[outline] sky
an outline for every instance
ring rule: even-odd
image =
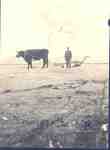
[[[59,59],[64,57],[64,50],[68,45],[72,51],[74,57],[82,57],[87,55],[94,59],[101,59],[108,60],[108,28],[107,21],[110,16],[110,10],[109,8],[110,4],[110,0],[2,0],[2,7],[1,25],[2,39],[1,44],[2,44],[1,48],[1,52],[5,55],[12,55],[18,50],[30,48],[48,48],[50,53],[50,59],[57,58]]]

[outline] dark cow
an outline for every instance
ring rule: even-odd
[[[28,64],[28,71],[31,66],[32,69],[32,60],[38,60],[43,59],[43,64],[42,68],[46,67],[45,66],[46,64],[48,69],[48,49],[27,49],[29,50],[21,51],[17,52],[16,58],[17,57],[23,57],[24,59]]]

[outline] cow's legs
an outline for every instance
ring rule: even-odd
[[[45,59],[43,59],[43,64],[42,68],[46,67],[45,66]]]
[[[30,64],[31,70],[32,68],[32,61]]]
[[[28,62],[28,72],[30,67],[32,68],[32,62]]]
[[[46,61],[47,67],[48,69],[48,57]]]
[[[46,64],[48,69],[48,58],[47,58],[45,59],[44,60],[44,68],[45,66]]]
[[[28,62],[28,68],[27,68],[29,72],[29,66],[30,64]]]

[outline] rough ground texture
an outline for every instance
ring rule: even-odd
[[[24,65],[10,66],[1,65],[0,72],[0,146],[14,146],[19,147],[24,146],[47,147],[51,147],[50,141],[54,147],[81,147],[85,148],[92,147],[105,147],[106,141],[105,137],[105,133],[101,131],[101,125],[108,122],[108,81],[108,69],[106,64],[86,64],[79,68],[66,69],[58,67],[57,68],[41,69],[34,66],[34,68],[28,72]]]

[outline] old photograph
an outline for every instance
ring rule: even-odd
[[[1,0],[1,12],[0,16],[1,20],[0,63],[0,147],[25,147],[48,148],[108,148],[108,106],[109,96],[108,92],[109,88],[109,61],[110,37],[110,0],[28,0]]]

